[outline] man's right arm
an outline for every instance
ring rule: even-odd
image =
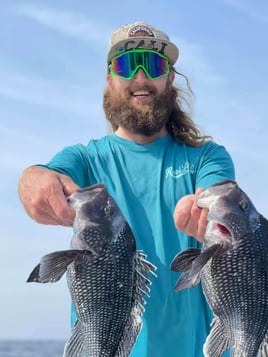
[[[72,226],[75,215],[75,211],[68,205],[66,198],[76,190],[79,188],[69,177],[47,168],[36,166],[31,166],[23,172],[19,180],[18,190],[20,199],[28,215],[38,223],[54,225]]]

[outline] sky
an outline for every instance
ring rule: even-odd
[[[99,138],[107,134],[107,124],[102,107],[102,98],[106,80],[106,56],[112,31],[124,24],[140,21],[145,21],[165,31],[179,48],[180,55],[175,67],[188,77],[195,95],[192,113],[194,120],[203,133],[211,135],[217,143],[224,145],[233,158],[238,184],[251,198],[259,212],[268,217],[266,176],[268,172],[268,48],[267,40],[268,26],[268,0],[169,0],[103,1],[93,2],[86,0],[44,1],[0,0],[0,163],[1,167],[0,184],[1,249],[0,270],[1,287],[0,300],[0,338],[39,339],[66,339],[70,334],[70,299],[65,277],[56,284],[26,284],[27,277],[43,255],[56,250],[68,249],[72,235],[72,228],[39,225],[27,216],[18,198],[17,189],[18,180],[23,170],[30,165],[48,162],[51,157],[65,146],[79,143],[86,144],[92,138]]]

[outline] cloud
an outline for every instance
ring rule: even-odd
[[[94,108],[94,101],[89,106],[89,98],[92,97],[89,87],[77,86],[51,80],[40,79],[23,75],[19,73],[14,73],[14,70],[8,69],[6,70],[1,68],[0,96],[17,101],[25,102],[31,104],[53,108],[66,112],[70,112],[83,117],[88,117]]]
[[[193,89],[198,87],[200,90],[205,90],[216,87],[218,89],[227,85],[228,83],[228,78],[219,71],[214,66],[209,59],[205,52],[204,48],[199,44],[195,42],[191,42],[184,38],[174,37],[173,36],[172,41],[178,44],[180,52],[179,60],[176,66],[179,72],[181,72],[186,75],[189,79],[191,84],[193,84]]]
[[[44,26],[48,27],[62,34],[79,40],[102,45],[107,43],[107,38],[111,31],[111,28],[105,23],[90,20],[82,15],[77,13],[59,10],[52,8],[27,4],[18,5],[15,10],[18,15],[21,15],[33,20]]]
[[[266,0],[259,0],[252,2],[253,1],[243,0],[223,0],[224,3],[241,12],[249,16],[254,18],[259,21],[267,23],[268,21],[268,4]]]

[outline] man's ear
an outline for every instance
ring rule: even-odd
[[[169,78],[170,83],[172,84],[175,78],[175,74],[174,71],[171,71],[168,78]]]

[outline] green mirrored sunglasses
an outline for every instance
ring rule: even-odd
[[[128,51],[118,55],[113,58],[109,67],[110,73],[111,75],[127,80],[131,80],[134,76],[140,67],[144,71],[148,78],[152,80],[160,78],[166,76],[170,73],[170,67],[169,63],[168,58],[158,52],[149,50],[136,49],[134,50]]]

